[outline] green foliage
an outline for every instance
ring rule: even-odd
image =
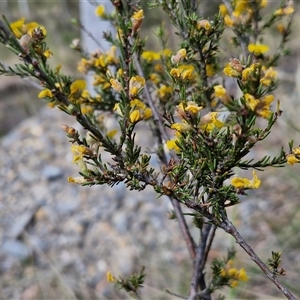
[[[268,260],[268,264],[273,272],[274,276],[279,275],[285,275],[285,271],[286,272],[282,267],[279,271],[279,269],[281,262],[281,252],[276,252],[272,251],[272,258],[269,258]]]
[[[139,273],[137,274],[133,274],[128,277],[124,279],[120,277],[120,279],[118,279],[116,284],[119,289],[124,289],[132,298],[136,299],[140,299],[140,297],[138,294],[138,289],[142,287],[144,283],[144,280],[146,275],[144,271],[145,271],[145,267],[142,267]]]

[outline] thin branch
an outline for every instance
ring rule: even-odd
[[[215,225],[211,225],[209,233],[207,238],[206,247],[203,255],[202,264],[201,263],[200,268],[201,272],[204,268],[207,261],[208,255],[210,251],[212,245],[213,239],[214,241],[215,234],[217,227]]]
[[[221,228],[226,232],[234,237],[236,241],[245,251],[256,264],[263,272],[268,278],[270,280],[275,284],[280,291],[284,294],[287,299],[292,300],[297,300],[295,296],[291,293],[291,291],[281,284],[277,278],[270,270],[266,264],[259,258],[252,248],[248,245],[244,239],[232,223],[226,218],[220,225],[220,229]]]
[[[186,297],[180,295],[172,292],[167,289],[165,290],[166,292],[167,293],[178,298],[182,299],[186,299]]]
[[[179,202],[175,199],[170,197],[170,200],[172,204],[175,211],[176,217],[177,219],[185,241],[191,258],[193,260],[195,260],[196,256],[195,243],[191,235],[185,219]]]
[[[197,250],[196,257],[193,268],[193,274],[190,286],[190,290],[188,300],[195,300],[197,296],[198,285],[199,273],[199,267],[202,261],[203,256],[202,245],[203,241],[201,241],[201,237],[197,248]]]
[[[190,292],[188,300],[192,300],[196,299],[199,295],[198,294],[198,286],[200,285],[201,290],[202,294],[202,298],[210,300],[211,296],[207,289],[204,278],[203,270],[205,266],[207,260],[207,256],[210,249],[216,228],[216,227],[210,224],[205,224],[201,230],[201,238],[198,245],[197,250],[196,259],[194,263],[194,269],[190,287]]]

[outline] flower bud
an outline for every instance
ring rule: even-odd
[[[243,71],[243,67],[239,59],[235,58],[231,58],[229,61],[229,66],[234,70],[241,73]]]
[[[142,23],[143,18],[144,18],[143,10],[138,10],[140,11],[135,12],[132,17],[131,19],[132,23],[132,32],[134,33],[138,31]]]

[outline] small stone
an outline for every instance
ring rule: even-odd
[[[125,212],[123,211],[116,211],[113,216],[112,219],[112,226],[121,234],[127,233],[129,225],[129,221],[127,217]]]
[[[59,202],[56,206],[57,211],[62,214],[70,214],[76,211],[78,208],[80,204],[78,200],[79,199],[74,199],[73,201],[69,201]]]
[[[5,241],[2,247],[3,252],[7,254],[11,255],[21,260],[25,260],[26,259],[30,256],[30,252],[27,246],[22,242],[18,240],[9,240]]]
[[[42,176],[46,179],[50,181],[53,180],[60,178],[63,174],[62,169],[56,166],[51,165],[47,165],[43,168],[42,172]]]

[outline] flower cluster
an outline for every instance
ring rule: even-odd
[[[248,189],[259,188],[261,182],[258,178],[255,171],[253,171],[253,178],[254,179],[250,180],[247,178],[245,178],[235,177],[231,179],[231,183],[236,189],[241,190]]]
[[[248,281],[248,277],[246,272],[244,268],[242,268],[239,270],[235,268],[232,267],[233,263],[232,260],[229,260],[225,267],[221,270],[221,274],[220,275],[225,278],[229,281],[229,285],[233,288],[237,286],[238,285],[240,281],[244,282]]]
[[[287,158],[287,163],[290,165],[294,165],[296,163],[300,163],[300,147],[295,147],[297,148],[293,148],[290,154],[287,155],[286,160]]]

